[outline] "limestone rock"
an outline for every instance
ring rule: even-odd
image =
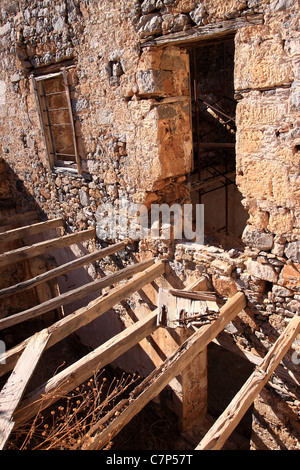
[[[269,282],[276,283],[278,279],[278,275],[277,273],[273,267],[266,264],[262,264],[256,261],[250,260],[247,264],[247,268],[249,273],[255,277]]]
[[[144,15],[141,17],[139,22],[137,26],[139,33],[142,38],[145,37],[162,33],[162,19],[160,14],[153,13],[149,13],[149,14]]]
[[[145,14],[149,13],[155,10],[156,8],[156,0],[144,0],[141,5],[142,12]]]
[[[288,243],[284,251],[286,256],[291,260],[294,262],[299,263],[300,261],[300,242],[298,241],[294,242],[292,242]]]
[[[200,26],[202,23],[203,18],[207,16],[204,8],[203,5],[199,4],[198,4],[194,10],[190,12],[190,16],[193,22]]]
[[[297,292],[300,292],[300,264],[296,264],[292,266],[288,265],[284,266],[280,274],[280,278],[279,279],[278,284],[282,286]]]
[[[256,230],[250,226],[248,224],[244,230],[242,237],[244,243],[248,246],[261,250],[269,250],[272,248],[273,244],[273,236],[271,233],[267,233],[260,231]]]

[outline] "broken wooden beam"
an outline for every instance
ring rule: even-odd
[[[0,450],[4,450],[3,449],[14,426],[13,415],[22,397],[29,380],[46,346],[50,336],[47,330],[42,330],[41,332],[37,333],[31,338],[6,383],[2,389],[0,395]]]
[[[26,246],[4,253],[0,255],[0,268],[4,266],[28,259],[32,257],[44,254],[47,252],[82,242],[90,239],[95,237],[96,231],[94,227],[89,229],[49,240],[37,243],[30,246]]]
[[[165,270],[165,264],[162,259],[152,266],[137,274],[130,280],[112,289],[97,299],[92,301],[85,307],[81,308],[50,326],[48,329],[51,334],[48,347],[52,346],[78,329],[88,324],[106,312],[111,308],[130,295],[139,290],[149,283],[153,282],[156,278],[163,274]],[[0,375],[3,375],[14,367],[16,361],[26,346],[28,339],[18,345],[0,356],[0,360],[2,364],[0,368]]]
[[[224,328],[229,322],[233,320],[240,311],[246,306],[246,302],[244,294],[240,292],[232,297],[220,310],[220,317],[211,324],[204,326],[187,339],[177,350],[158,367],[133,391],[124,410],[119,412],[118,416],[100,433],[95,433],[80,449],[87,450],[101,449],[151,400],[157,396],[174,377],[178,376],[181,372]]]
[[[290,322],[286,328],[268,352],[259,366],[257,366],[249,378],[224,411],[198,445],[195,450],[220,450],[223,446],[257,396],[263,388],[290,347],[300,330],[300,316],[295,316]]]
[[[96,291],[115,284],[120,281],[132,276],[138,272],[142,271],[155,262],[152,258],[143,262],[131,265],[114,273],[89,283],[50,299],[25,311],[18,313],[2,319],[0,319],[0,330],[4,329],[28,320],[35,318],[59,307],[66,305],[82,298]]]
[[[7,232],[0,233],[0,243],[8,242],[20,239],[36,234],[49,230],[57,228],[62,227],[64,223],[64,220],[61,216],[60,218],[52,219],[44,222],[40,222],[35,224],[29,225],[6,231]]]
[[[14,295],[27,290],[36,286],[42,283],[58,277],[78,268],[86,265],[93,262],[104,258],[125,248],[128,242],[123,241],[118,243],[111,245],[98,251],[93,252],[76,259],[68,262],[55,268],[38,275],[32,278],[19,283],[0,290],[0,300],[11,295]]]

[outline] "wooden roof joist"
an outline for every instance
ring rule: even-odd
[[[257,396],[263,388],[282,359],[289,349],[300,330],[300,316],[295,316],[290,322],[284,331],[270,349],[259,366],[257,366],[246,382],[211,428],[198,445],[195,450],[220,450],[223,446]]]
[[[122,241],[97,251],[88,254],[64,264],[38,275],[33,278],[24,281],[19,283],[0,290],[0,299],[23,292],[40,284],[49,280],[54,279],[80,267],[84,266],[95,261],[102,259],[125,248],[127,243]]]
[[[158,367],[139,385],[135,388],[123,409],[119,411],[118,416],[100,432],[97,424],[93,426],[93,434],[88,432],[86,441],[80,445],[80,450],[91,450],[103,448],[126,424],[154,398],[163,390],[172,379],[179,375],[184,368],[196,357],[229,322],[233,320],[240,311],[245,307],[246,303],[245,296],[240,292],[234,295],[221,309],[219,318],[209,325],[204,326],[197,331],[191,336],[168,358]]]
[[[115,337],[67,369],[27,396],[16,413],[14,418],[16,422],[21,424],[33,417],[42,406],[47,406],[61,397],[62,386],[64,392],[70,391],[92,375],[95,370],[102,367],[116,358],[147,335],[154,331],[157,312],[157,309],[147,317]],[[105,436],[104,440],[99,436],[94,440],[95,448],[100,443],[105,445],[106,439],[110,440],[115,435],[153,398],[175,377],[179,374],[190,361],[233,319],[244,308],[246,303],[244,294],[238,293],[221,308],[220,317],[213,323],[200,329],[179,347],[173,355],[161,364],[136,390],[136,398],[127,403],[129,405],[122,414],[122,418],[113,422],[116,426],[109,426],[109,431],[104,430]]]
[[[59,307],[66,305],[82,298],[94,292],[117,283],[118,282],[130,277],[139,272],[143,271],[148,267],[154,263],[154,259],[150,259],[143,262],[131,265],[112,274],[104,276],[103,278],[97,280],[66,292],[56,297],[50,299],[25,311],[15,314],[0,320],[0,330],[4,329],[28,320],[35,318]]]
[[[27,259],[44,254],[52,250],[54,250],[82,242],[90,239],[95,237],[96,233],[95,228],[91,228],[86,230],[52,239],[37,243],[29,246],[25,246],[2,254],[0,256],[0,268]]]
[[[45,348],[50,335],[46,330],[42,330],[34,335],[28,343],[26,348],[16,365],[13,372],[2,389],[0,395],[0,450],[3,449],[14,426],[13,415],[23,395],[24,391]]]
[[[94,320],[99,317],[117,304],[153,281],[165,272],[165,264],[162,260],[153,264],[139,273],[134,275],[129,281],[115,287],[98,298],[90,302],[87,306],[77,310],[71,314],[58,321],[49,327],[48,332],[52,334],[47,345],[49,347],[55,344],[80,328],[90,323]],[[27,339],[20,344],[0,356],[1,364],[0,375],[4,375],[13,368],[18,358],[22,353],[29,339]]]
[[[40,233],[45,231],[50,230],[57,228],[62,227],[64,223],[64,218],[57,218],[55,219],[47,220],[47,221],[29,225],[7,231],[3,233],[0,233],[0,243],[9,242],[15,240],[21,239],[25,237]]]
[[[29,419],[28,412],[33,413],[32,406],[39,402],[39,407],[42,407],[39,401],[41,396],[43,397],[43,408],[47,407],[88,379],[92,373],[104,367],[126,352],[142,340],[150,335],[159,328],[157,320],[158,309],[155,310],[110,339],[103,344],[56,375],[45,383],[31,394],[27,399],[21,412],[21,420],[25,420]],[[189,286],[189,290],[195,289],[202,283],[203,279],[199,279]],[[29,410],[27,407],[27,403],[29,403]]]

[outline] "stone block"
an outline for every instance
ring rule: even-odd
[[[172,73],[168,71],[152,70],[145,71],[139,71],[136,76],[136,81],[140,95],[150,95],[152,94],[165,96],[167,93],[172,91]]]
[[[272,293],[276,296],[285,297],[289,297],[293,295],[292,291],[282,286],[278,285],[274,285],[272,289]]]
[[[260,41],[253,41],[250,43],[239,44],[237,47],[236,59],[235,90],[255,88],[271,87],[291,83],[293,78],[291,65],[288,60],[281,41],[279,38],[273,38],[270,40]]]
[[[142,38],[153,35],[161,34],[162,32],[162,19],[160,14],[153,13],[149,13],[141,17],[141,18],[137,26],[138,31],[141,38]]]
[[[217,259],[216,259],[212,261],[211,266],[212,270],[218,273],[229,276],[233,270],[234,266],[229,263],[227,263],[224,261]]]
[[[238,291],[235,281],[229,277],[225,276],[219,276],[213,275],[212,278],[212,283],[214,288],[218,295],[228,298],[233,297]]]
[[[279,281],[278,279],[278,284],[289,289],[293,291],[300,292],[300,264],[295,264],[293,265],[288,265],[284,266],[280,274]]]
[[[296,242],[291,242],[287,244],[285,250],[284,250],[286,257],[294,262],[299,263],[300,263],[300,242],[298,241],[294,241]]]
[[[266,264],[260,264],[260,263],[256,261],[251,260],[247,262],[247,269],[250,274],[255,277],[272,283],[276,283],[278,279],[278,275],[274,268],[273,267]]]
[[[244,243],[248,246],[261,250],[269,250],[272,248],[273,244],[273,235],[270,233],[266,233],[255,229],[249,225],[248,224],[244,230],[242,237]]]

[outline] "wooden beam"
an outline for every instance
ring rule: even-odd
[[[114,244],[95,252],[93,252],[76,259],[50,270],[36,276],[35,277],[17,284],[0,290],[0,300],[8,296],[17,294],[21,292],[25,291],[38,285],[43,282],[45,282],[58,277],[71,271],[88,264],[101,259],[125,248],[128,242],[123,241],[118,243]]]
[[[3,233],[0,233],[0,243],[8,242],[36,234],[45,231],[54,229],[63,226],[64,222],[64,218],[58,218],[52,219],[47,221],[34,224],[25,226],[7,231]]]
[[[213,339],[229,322],[233,320],[238,313],[245,307],[246,303],[245,297],[243,293],[239,292],[232,297],[220,310],[220,317],[210,325],[204,326],[187,339],[177,350],[158,367],[132,392],[130,397],[124,410],[119,412],[118,416],[100,433],[96,433],[80,448],[83,450],[90,450],[99,449],[106,445],[149,401],[156,397],[174,377],[178,376],[182,371]]]
[[[67,305],[96,291],[112,285],[137,273],[144,270],[155,262],[152,259],[129,266],[112,274],[106,276],[72,290],[66,292],[54,298],[48,300],[27,310],[2,319],[0,319],[0,330],[4,329],[28,320],[42,315],[61,306]]]
[[[143,339],[149,336],[158,328],[157,323],[157,308],[155,310],[110,339],[103,344],[56,375],[30,394],[23,403],[22,408],[16,417],[16,421],[25,421],[29,419],[40,409],[44,409],[52,404],[68,393],[89,378],[99,370],[116,359],[121,355],[137,344]],[[40,400],[42,396],[42,403]]]
[[[186,45],[191,45],[202,41],[215,40],[234,33],[242,27],[263,24],[263,14],[253,14],[251,15],[247,15],[236,18],[223,21],[216,23],[208,24],[204,26],[197,26],[183,31],[172,33],[142,42],[141,45],[142,48],[155,46]]]
[[[300,330],[300,316],[295,316],[274,344],[270,349],[260,365],[256,367],[254,371],[234,398],[198,445],[195,450],[220,450],[223,446],[257,396],[263,388],[282,359],[289,349],[292,343]]]
[[[52,250],[54,250],[74,244],[82,242],[95,237],[96,232],[94,227],[87,230],[82,231],[67,235],[57,238],[49,240],[34,244],[30,246],[26,246],[4,253],[0,255],[0,268],[4,266],[28,259],[35,256],[41,255]]]
[[[0,219],[0,227],[12,225],[15,225],[24,223],[29,223],[30,220],[36,220],[38,219],[38,215],[36,211],[27,211],[29,212],[21,213],[22,214],[17,213],[13,215],[4,217]]]
[[[3,449],[14,426],[13,415],[21,399],[30,378],[46,346],[50,336],[47,330],[42,330],[42,331],[34,335],[28,343],[23,353],[10,376],[1,391],[0,396],[0,450]]]
[[[26,421],[36,414],[39,410],[47,408],[88,379],[99,370],[109,364],[138,343],[146,337],[151,335],[158,327],[156,323],[157,310],[155,310],[148,315],[127,328],[73,364],[54,376],[40,387],[27,396],[15,418],[18,423]]]
[[[165,270],[164,261],[162,260],[156,263],[142,272],[135,275],[132,279],[127,282],[115,287],[97,299],[91,302],[87,306],[80,309],[60,320],[49,327],[49,331],[51,336],[48,347],[52,346],[72,333],[81,327],[88,324],[106,312],[115,305],[125,298],[141,289],[147,284],[152,282],[158,277],[163,274]],[[0,368],[0,375],[3,375],[14,367],[16,361],[26,346],[28,339],[0,356],[0,360],[2,364]]]

